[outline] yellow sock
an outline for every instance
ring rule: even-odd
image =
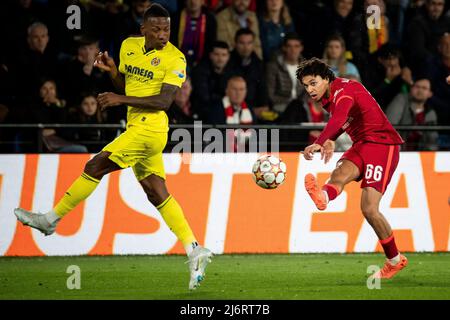
[[[87,198],[96,188],[100,181],[90,176],[85,173],[83,173],[80,177],[75,180],[69,189],[68,189],[63,197],[54,208],[53,210],[59,217],[63,217],[65,215],[77,206],[81,202]]]
[[[183,244],[188,254],[190,253],[190,247],[194,245],[198,245],[195,237],[185,217],[181,207],[175,199],[171,195],[157,207],[164,220],[171,230]]]

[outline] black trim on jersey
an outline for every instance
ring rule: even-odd
[[[142,49],[144,55],[146,55],[154,52],[155,50],[156,52],[156,49],[152,49],[149,51],[146,50],[145,46],[143,46]]]

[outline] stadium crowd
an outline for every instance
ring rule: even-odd
[[[185,55],[188,62],[187,79],[167,113],[171,124],[188,124],[198,120],[211,124],[299,124],[304,122],[321,123],[327,121],[327,115],[320,105],[310,100],[294,75],[299,61],[314,56],[322,58],[331,66],[336,75],[362,82],[373,95],[394,125],[450,125],[450,86],[446,80],[450,73],[450,9],[444,0],[185,0],[9,0],[0,2],[0,27],[2,46],[0,53],[0,123],[55,123],[88,124],[119,123],[126,118],[126,107],[109,108],[106,113],[99,110],[96,98],[98,93],[114,90],[108,76],[92,65],[99,51],[108,51],[118,64],[121,41],[130,36],[139,35],[144,10],[153,3],[160,3],[171,12],[171,40]],[[101,145],[85,143],[114,139],[115,131],[86,127],[81,129],[55,128],[42,130],[42,141],[49,152],[98,152]],[[401,133],[406,143],[402,150],[450,150],[450,131],[412,131]],[[19,142],[37,140],[35,130],[16,129],[12,130],[1,129],[0,141],[16,141],[12,146],[0,145],[2,152],[35,152],[37,143],[24,145]],[[315,140],[320,131],[300,132],[290,131],[282,135],[283,139],[306,142]],[[66,10],[71,4],[80,7],[81,27],[70,30],[66,24],[70,14]],[[373,11],[366,9],[373,4],[380,8],[380,18],[373,20]],[[368,19],[376,24],[375,28],[368,28]]]

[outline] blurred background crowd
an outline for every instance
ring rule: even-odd
[[[167,113],[171,124],[191,124],[198,119],[208,124],[294,124],[327,122],[328,114],[308,97],[294,75],[300,60],[315,56],[324,59],[338,76],[360,81],[371,92],[394,125],[450,125],[450,86],[445,80],[450,74],[450,9],[445,0],[155,0],[8,0],[0,2],[1,45],[0,54],[0,123],[18,124],[23,123],[93,124],[120,123],[126,119],[126,107],[109,108],[107,112],[99,112],[96,97],[99,92],[114,91],[108,75],[93,67],[94,60],[99,51],[106,51],[118,62],[121,42],[129,36],[139,35],[144,11],[153,3],[160,3],[171,12],[171,42],[185,54],[188,62],[187,79]],[[5,152],[36,152],[37,138],[49,152],[98,152],[105,141],[109,141],[117,135],[117,131],[86,126],[82,128],[46,128],[39,137],[32,129],[0,129],[0,151]],[[402,150],[450,150],[450,131],[429,131],[415,130],[401,133],[406,143]],[[314,140],[321,131],[282,130],[281,137],[297,150]],[[81,10],[81,28],[71,30],[65,25],[70,15],[66,8],[76,4]],[[371,20],[372,12],[366,9],[375,4],[380,10],[380,19]],[[376,24],[376,28],[368,28],[367,19]],[[350,142],[344,139],[341,143],[343,150]]]

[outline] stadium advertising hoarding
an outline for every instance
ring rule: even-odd
[[[381,250],[374,233],[361,214],[359,200],[362,193],[358,183],[353,183],[323,212],[319,213],[305,191],[303,183],[304,177],[309,172],[316,173],[323,184],[341,155],[337,152],[327,166],[320,161],[307,161],[297,153],[278,154],[287,165],[287,178],[285,183],[276,190],[266,190],[258,187],[251,178],[252,165],[258,154],[164,154],[168,188],[181,205],[197,238],[215,253],[375,252]],[[29,210],[47,212],[83,170],[85,163],[92,155],[25,155],[0,155],[0,256],[14,256],[124,254],[147,254],[184,253],[182,246],[164,223],[157,210],[149,203],[130,169],[104,177],[94,193],[61,221],[54,236],[45,237],[40,232],[22,226],[13,214],[13,208],[20,206]],[[450,152],[405,152],[401,154],[399,165],[383,198],[380,210],[392,225],[400,251],[450,251],[449,231],[450,227]]]

